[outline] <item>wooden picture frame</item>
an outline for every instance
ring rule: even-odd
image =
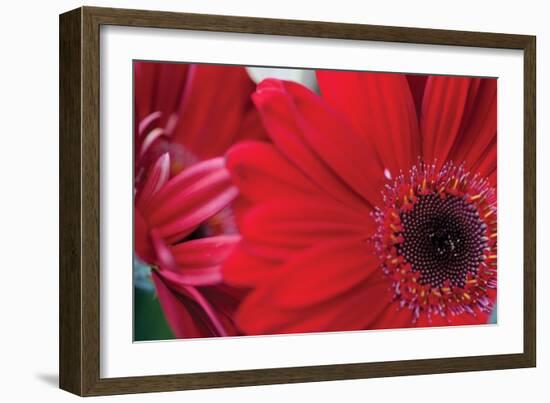
[[[535,309],[536,163],[535,130],[536,48],[534,36],[365,25],[192,14],[152,11],[83,7],[60,15],[60,336],[60,388],[79,395],[86,396],[286,383],[307,382],[363,378],[532,367],[536,364],[536,313]],[[100,378],[99,251],[100,244],[99,101],[99,31],[101,25],[111,25],[277,35],[442,45],[524,50],[524,251],[524,313],[523,353],[499,355],[316,366],[117,378]]]

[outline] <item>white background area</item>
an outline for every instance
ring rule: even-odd
[[[101,142],[103,157],[101,163],[101,344],[101,377],[115,377],[347,363],[514,353],[523,352],[523,283],[522,279],[523,161],[522,141],[523,115],[523,53],[518,51],[420,45],[367,43],[352,41],[198,32],[107,26],[101,30]],[[498,325],[292,335],[132,343],[132,198],[133,192],[132,181],[132,63],[134,59],[205,62],[276,66],[309,67],[440,74],[498,76],[498,174],[499,180]]]
[[[78,398],[57,389],[58,341],[58,14],[82,4],[78,0],[53,2],[7,1],[3,10],[4,20],[1,26],[2,62],[0,66],[0,109],[2,118],[0,171],[2,187],[0,218],[2,269],[0,340],[0,396],[2,401],[72,402]],[[282,1],[277,2],[192,0],[122,0],[118,1],[90,1],[88,5],[108,6],[314,20],[533,34],[538,36],[537,88],[538,96],[538,268],[538,368],[528,369],[270,386],[111,397],[92,400],[120,402],[218,402],[345,401],[462,402],[469,401],[514,402],[518,401],[543,402],[548,400],[550,317],[550,277],[545,269],[550,263],[545,230],[550,224],[550,215],[544,207],[549,202],[550,190],[548,183],[550,140],[544,134],[550,132],[550,95],[549,80],[545,72],[550,71],[550,34],[544,2],[462,1],[455,3],[432,1],[359,2],[352,0],[339,0],[334,2]]]

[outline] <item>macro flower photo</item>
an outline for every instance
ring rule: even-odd
[[[497,280],[497,78],[322,70],[308,70],[136,61],[134,67],[134,333],[135,341],[213,337],[358,331],[496,324]]]

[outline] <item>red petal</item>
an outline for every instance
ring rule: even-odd
[[[317,304],[335,297],[340,294],[348,292],[363,281],[379,268],[378,261],[368,253],[367,246],[359,241],[343,241],[321,243],[300,254],[297,254],[283,266],[274,271],[268,280],[255,291],[256,299],[263,301],[268,301],[275,306],[290,309],[301,308]]]
[[[179,112],[179,119],[173,135],[175,141],[185,145],[191,152],[203,159],[215,157],[223,154],[226,150],[241,134],[239,130],[253,109],[250,97],[255,88],[255,84],[248,76],[245,69],[239,66],[191,65],[186,84],[185,92]],[[257,130],[250,135],[255,138]]]
[[[196,287],[185,284],[177,279],[177,277],[175,282],[173,276],[165,276],[165,274],[170,273],[165,270],[163,270],[158,273],[166,281],[170,284],[171,288],[188,297],[201,308],[201,313],[205,315],[208,321],[209,328],[214,332],[214,335],[221,336],[227,336],[228,334],[219,315],[220,314]]]
[[[256,140],[267,141],[268,139],[267,134],[263,125],[259,114],[250,96],[248,103],[248,106],[243,114],[243,116],[240,127],[237,132],[232,142],[232,144],[236,144],[241,141]],[[224,148],[225,150],[231,145],[228,143]]]
[[[234,224],[236,225],[237,229],[241,227],[244,218],[255,204],[251,202],[240,194],[232,203],[230,207],[233,213]],[[240,193],[242,191],[239,189]]]
[[[424,94],[426,84],[428,77],[427,75],[416,75],[410,74],[406,76],[410,89],[414,102],[417,115],[418,121],[420,121],[422,109],[422,102]]]
[[[190,338],[203,337],[204,331],[194,319],[188,310],[184,297],[179,296],[168,287],[155,271],[153,271],[152,276],[160,303],[166,319],[169,325],[176,337],[181,338],[187,337]]]
[[[134,96],[135,114],[136,122],[139,124],[142,120],[153,112],[155,112],[154,98],[155,90],[155,75],[157,67],[155,63],[133,62],[134,74]]]
[[[498,186],[497,185],[497,173],[496,169],[488,175],[488,179],[490,184],[494,187]]]
[[[370,324],[369,323],[368,329],[391,329],[408,328],[414,326],[413,319],[413,311],[406,307],[400,307],[397,303],[393,303],[388,306],[380,316]]]
[[[479,158],[476,164],[473,164],[471,168],[471,172],[476,173],[484,177],[488,177],[492,175],[490,174],[496,173],[497,165],[497,140],[495,135],[493,142],[489,144],[484,152]],[[495,176],[495,180],[490,182],[493,187],[497,186],[496,185],[496,174]]]
[[[439,168],[445,163],[457,137],[460,133],[461,125],[465,110],[469,108],[468,100],[473,100],[479,84],[479,79],[445,76],[430,76],[427,82],[423,100],[421,126],[423,153],[423,158],[428,164],[437,161]]]
[[[357,289],[346,294],[346,304],[348,308],[337,314],[329,325],[332,328],[343,330],[356,330],[369,329],[372,322],[383,313],[391,302],[392,294],[389,283],[382,273],[378,266],[376,272],[363,283],[357,286]]]
[[[291,309],[281,307],[271,299],[266,299],[266,294],[256,290],[247,297],[241,306],[237,314],[237,321],[242,330],[248,334],[274,334],[358,330],[365,329],[372,320],[380,314],[391,301],[391,295],[388,291],[388,283],[382,280],[378,273],[367,280],[358,284],[347,292],[314,305]]]
[[[227,154],[227,168],[231,174],[233,182],[239,189],[240,193],[250,201],[255,202],[271,200],[290,193],[306,194],[319,193],[319,189],[309,180],[270,143],[248,141],[239,144],[231,148]]]
[[[375,177],[383,178],[383,170],[387,168],[394,175],[398,174],[400,170],[408,170],[420,155],[420,140],[416,110],[407,79],[403,74],[392,74],[357,72],[341,72],[325,70],[316,72],[323,97],[352,123],[357,132],[362,134],[373,146],[381,164]]]
[[[257,207],[249,211],[243,219],[240,230],[244,237],[257,249],[269,249],[269,255],[275,258],[285,258],[289,253],[321,243],[338,239],[344,240],[349,239],[354,241],[367,239],[374,230],[374,224],[367,209],[360,211],[355,211],[346,208],[327,198],[310,198],[297,196],[292,198],[288,197],[278,199],[271,202],[261,204]]]
[[[243,239],[223,263],[222,269],[222,273],[225,281],[229,284],[240,287],[252,287],[265,280],[267,275],[281,262],[279,261],[253,254],[247,247]]]
[[[426,312],[422,312],[416,321],[416,322],[412,323],[412,326],[419,328],[452,326],[449,320],[449,316],[442,316],[438,314],[432,314],[430,317]]]
[[[174,127],[170,127],[169,120],[172,115],[177,111],[184,93],[188,74],[192,65],[181,63],[159,63],[158,74],[157,94],[155,98],[157,107],[154,109],[169,113],[164,113],[160,123],[160,127],[165,128],[169,132]]]
[[[181,63],[166,63],[137,61],[133,63],[134,69],[134,82],[135,94],[134,96],[136,120],[138,124],[150,114],[156,112],[161,112],[157,123],[157,127],[165,128],[170,117],[177,109],[183,93],[189,65]]]
[[[370,147],[364,139],[318,96],[306,88],[296,83],[268,79],[261,83],[253,97],[269,134],[278,149],[309,178],[328,194],[351,207],[356,208],[369,201],[374,204],[380,197],[380,189],[372,186],[373,182],[382,171],[376,161],[371,159]]]
[[[241,289],[236,289],[223,284],[222,285],[207,287],[201,287],[201,291],[207,300],[210,301],[218,313],[218,316],[228,335],[238,335],[238,333],[234,319],[236,309],[246,292]]]
[[[476,311],[475,316],[469,313],[465,312],[459,315],[448,315],[449,321],[449,325],[456,326],[472,325],[476,325],[487,324],[490,316],[490,314],[488,313]]]
[[[155,261],[155,253],[152,247],[150,240],[149,233],[149,229],[148,225],[143,218],[138,208],[134,208],[134,246],[136,254],[144,261],[151,264]]]
[[[479,88],[474,99],[469,102],[470,106],[469,113],[464,116],[461,135],[457,138],[451,154],[450,158],[460,163],[465,161],[468,168],[481,163],[488,147],[493,143],[496,145],[497,127],[497,80],[493,78],[489,79],[485,78],[480,80]]]

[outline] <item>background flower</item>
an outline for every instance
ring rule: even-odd
[[[243,67],[136,62],[134,66],[135,78],[135,185],[134,230],[135,250],[138,257],[153,268],[152,277],[165,316],[176,337],[199,337],[236,334],[232,314],[242,293],[221,283],[220,263],[238,240],[230,204],[237,192],[228,175],[222,156],[228,147],[242,139],[263,138],[264,132],[249,96],[255,87]],[[136,321],[145,321],[141,314],[136,311]]]

